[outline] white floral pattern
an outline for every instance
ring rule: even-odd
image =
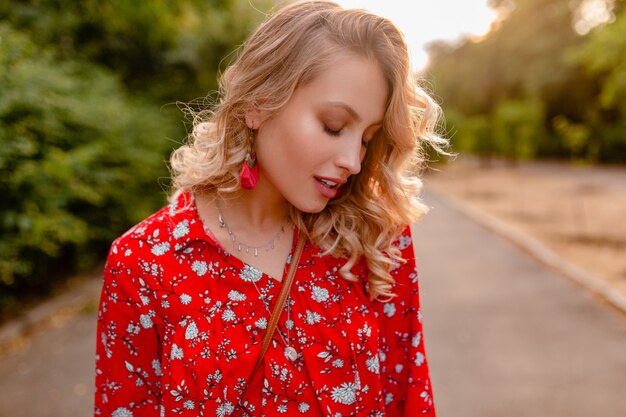
[[[329,293],[327,289],[313,285],[311,289],[311,298],[315,301],[321,303],[327,301],[329,297]]]
[[[169,251],[170,246],[168,242],[167,242],[156,244],[152,247],[151,251],[154,255],[159,256],[163,255],[164,254],[168,251]]]
[[[243,265],[243,270],[239,273],[240,278],[247,282],[251,282],[255,283],[261,280],[263,273],[249,265]]]
[[[398,242],[406,262],[392,270],[397,297],[390,303],[370,302],[364,285],[367,269],[362,261],[351,271],[362,280],[355,282],[342,279],[338,272],[346,259],[318,255],[322,252],[308,243],[301,258],[291,293],[290,317],[284,312],[260,370],[246,391],[249,373],[258,355],[269,315],[257,292],[255,285],[272,308],[280,290],[279,283],[225,251],[207,235],[193,205],[186,204],[189,194],[183,194],[174,203],[127,232],[112,245],[104,275],[104,284],[98,316],[98,344],[96,386],[96,415],[119,417],[148,416],[284,416],[301,415],[305,417],[338,416],[374,417],[435,416],[424,348],[417,284],[410,233],[408,227]],[[298,351],[298,357],[293,363],[284,356],[285,343],[281,335]]]
[[[342,383],[341,385],[333,388],[331,396],[332,400],[339,404],[349,405],[353,404],[356,400],[356,385],[353,383]]]
[[[232,301],[245,301],[246,299],[246,295],[240,292],[235,290],[231,290],[228,295],[228,298]]]
[[[206,262],[202,261],[194,261],[191,268],[193,272],[195,272],[198,276],[202,276],[205,275],[208,270],[208,267]]]
[[[184,220],[177,224],[172,233],[172,234],[175,239],[179,239],[189,234],[189,222],[188,220]]]
[[[133,417],[133,413],[131,411],[124,407],[121,407],[117,409],[112,413],[112,417]]]

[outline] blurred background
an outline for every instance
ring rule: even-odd
[[[21,318],[29,306],[35,306],[99,274],[111,240],[164,204],[169,186],[167,156],[184,141],[189,125],[180,102],[202,107],[217,98],[217,77],[235,57],[237,47],[277,3],[270,0],[164,0],[142,1],[110,0],[0,0],[0,309],[0,325]],[[438,0],[409,2],[344,0],[344,6],[365,8],[394,20],[407,37],[416,74],[445,110],[441,131],[450,138],[457,159],[436,157],[424,181],[436,208],[438,198],[450,199],[508,224],[540,242],[544,247],[589,275],[606,291],[592,291],[605,299],[607,291],[626,298],[626,96],[626,3],[622,0]],[[72,385],[76,397],[90,396],[90,384]],[[92,329],[95,300],[81,310],[90,315],[85,328]],[[625,341],[623,316],[620,312],[614,328]],[[0,408],[0,416],[21,415]],[[619,356],[618,362],[625,370],[626,358]],[[477,243],[479,232],[469,232]],[[435,381],[445,386],[445,375]],[[622,376],[611,379],[626,384]],[[489,415],[480,411],[464,415]]]
[[[207,0],[153,1],[48,0],[13,1],[1,0],[0,6],[0,254],[0,317],[6,318],[17,307],[22,308],[25,297],[43,294],[70,275],[101,262],[113,238],[163,205],[169,182],[166,164],[169,153],[183,142],[188,125],[176,103],[194,100],[217,88],[217,74],[228,65],[237,46],[264,16],[270,5],[260,2]]]

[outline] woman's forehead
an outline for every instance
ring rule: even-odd
[[[371,59],[352,54],[347,54],[336,61],[324,66],[313,79],[296,89],[295,94],[301,100],[306,100],[317,106],[323,106],[327,108],[333,108],[344,112],[357,121],[364,121],[369,124],[380,123],[384,116],[389,93],[387,83],[379,64]]]

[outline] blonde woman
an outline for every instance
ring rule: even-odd
[[[426,141],[437,147],[446,143],[433,133],[439,109],[412,81],[405,42],[396,27],[386,19],[358,10],[346,10],[331,2],[315,1],[292,4],[273,14],[253,33],[221,80],[221,100],[215,109],[198,114],[188,143],[174,152],[171,161],[175,191],[170,205],[131,229],[113,243],[107,262],[98,320],[96,415],[111,416],[398,416],[435,415],[422,332],[418,285],[409,225],[426,211],[418,197],[420,180],[412,176]]]

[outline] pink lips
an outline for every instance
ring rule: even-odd
[[[339,195],[341,186],[345,183],[345,180],[335,178],[323,177],[315,177],[315,183],[318,190],[324,197],[331,199],[335,198]],[[337,184],[335,187],[331,188],[328,187],[321,182],[321,180],[331,181]]]

